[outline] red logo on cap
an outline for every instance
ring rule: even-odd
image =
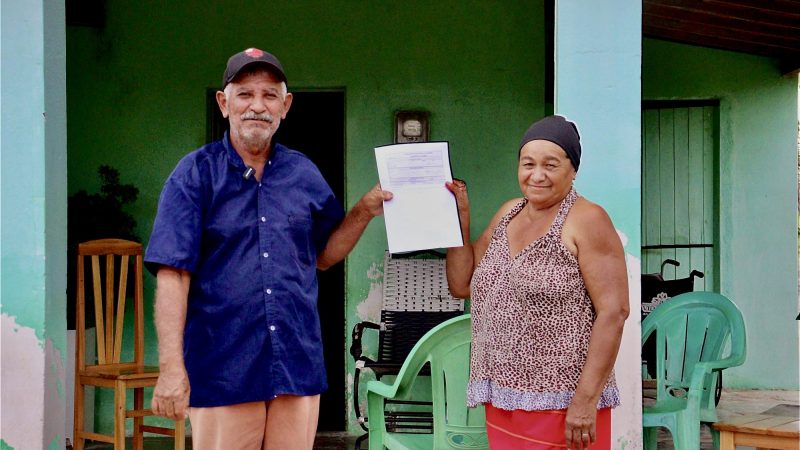
[[[244,53],[253,58],[257,58],[261,57],[264,53],[262,50],[255,48],[249,48],[244,51]]]

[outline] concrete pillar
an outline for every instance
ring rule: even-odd
[[[6,449],[65,448],[65,394],[73,387],[65,385],[65,359],[73,356],[66,354],[66,268],[67,226],[65,16],[64,3],[55,1],[3,0],[0,15],[1,56],[0,85],[2,89],[0,123],[0,169],[0,244],[2,248],[2,305],[0,310],[2,385],[0,395],[0,447]]]
[[[578,124],[582,138],[583,156],[576,183],[577,190],[588,199],[603,206],[609,213],[625,245],[629,277],[631,314],[626,324],[621,351],[615,369],[622,396],[622,406],[616,409],[612,417],[613,430],[611,448],[641,449],[640,285],[641,155],[641,39],[642,1],[626,0],[575,1],[557,0],[555,15],[555,112],[566,116]]]

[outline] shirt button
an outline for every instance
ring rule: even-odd
[[[264,217],[262,216],[260,220],[262,221],[260,222],[266,222],[266,217]]]
[[[272,290],[268,288],[264,291],[268,294],[271,294],[272,292]]]
[[[277,328],[273,325],[272,324],[269,328],[271,332],[272,331],[274,332],[276,329]]]
[[[264,252],[263,255],[264,258],[268,258],[269,256],[268,252]]]

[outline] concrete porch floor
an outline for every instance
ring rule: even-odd
[[[750,390],[726,390],[722,394],[718,408],[719,418],[723,420],[742,415],[752,413],[759,413],[772,409],[786,415],[797,414],[800,406],[800,391]],[[354,443],[358,435],[351,435],[347,433],[322,432],[317,435],[314,450],[338,450],[353,449]],[[172,448],[172,439],[158,437],[146,437],[144,446],[145,450],[167,450]],[[673,450],[672,439],[666,431],[661,431],[659,435],[658,450]],[[713,449],[710,433],[707,427],[702,427],[701,432],[701,450]],[[106,450],[112,447],[107,444],[91,444],[86,446],[86,450]],[[186,450],[191,449],[191,439],[187,437]],[[368,449],[366,441],[362,445],[362,449]],[[739,449],[749,449],[749,447],[739,447]]]

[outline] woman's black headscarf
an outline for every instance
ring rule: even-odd
[[[544,118],[532,124],[525,133],[520,143],[519,149],[529,142],[535,140],[546,140],[554,143],[560,146],[566,153],[576,171],[577,171],[580,163],[581,151],[580,136],[576,124],[559,115],[552,115]]]

